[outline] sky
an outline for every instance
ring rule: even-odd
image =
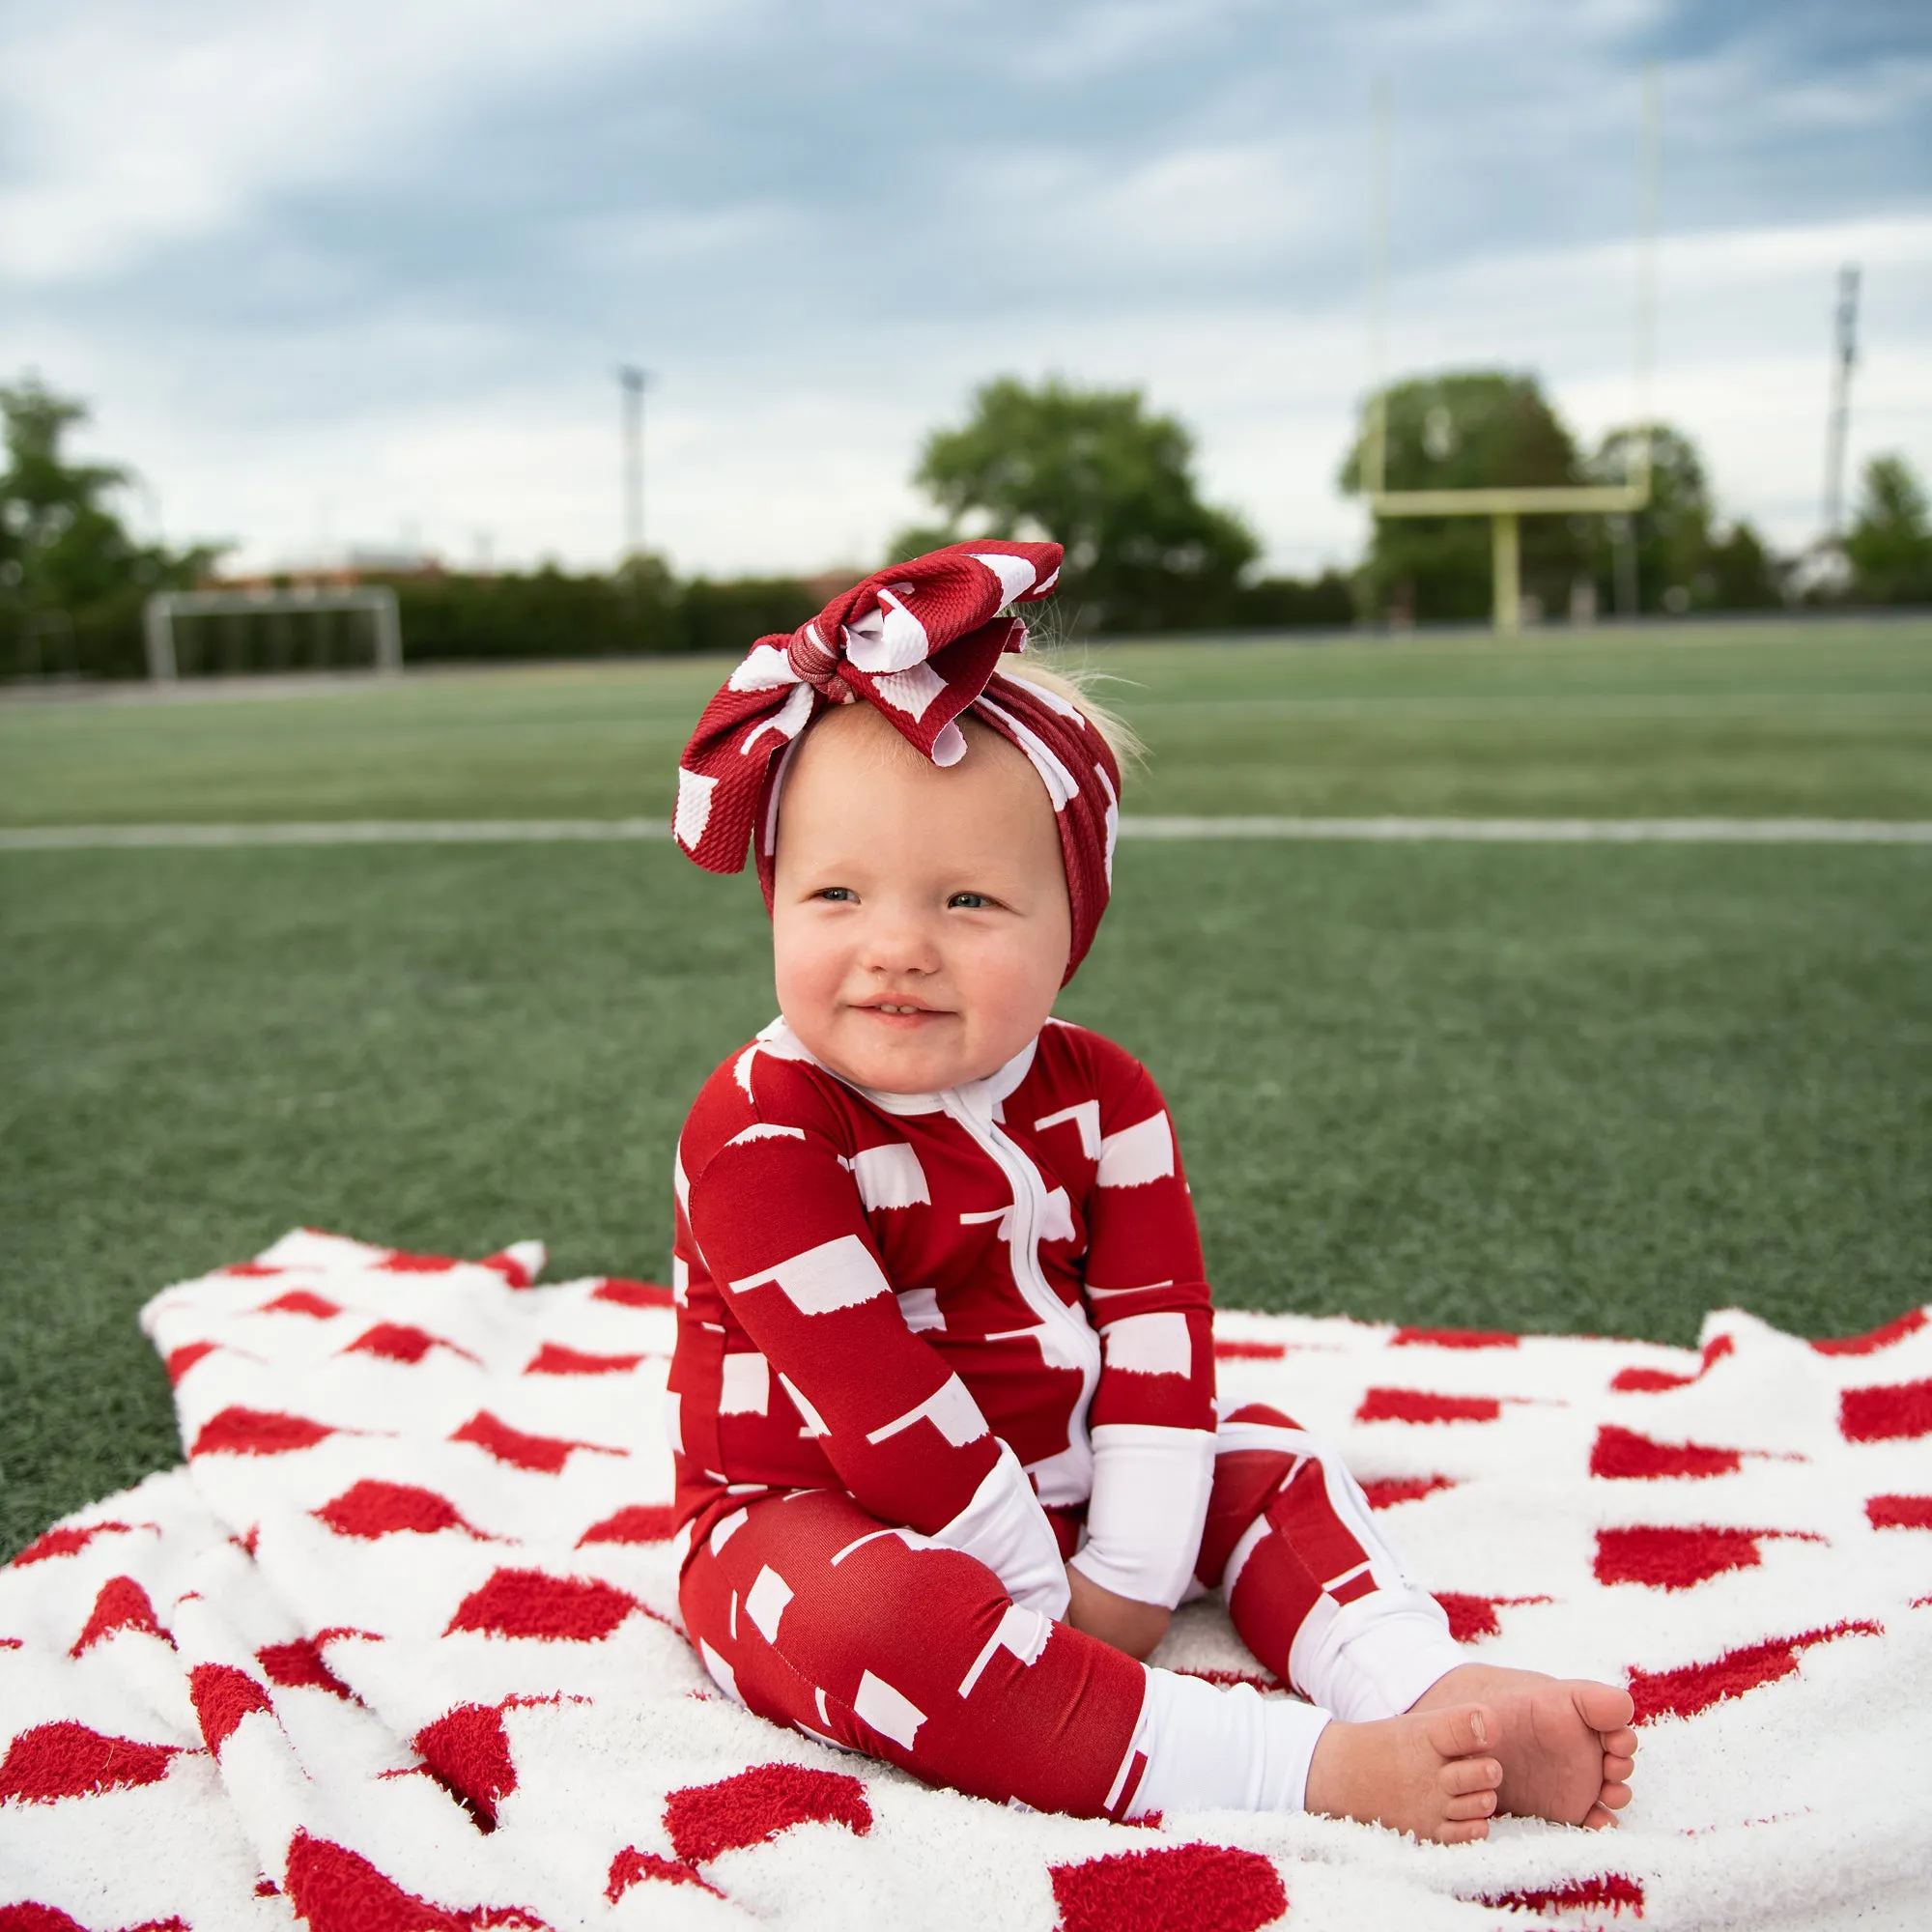
[[[1390,99],[1388,375],[1484,365],[1535,371],[1585,445],[1633,414],[1641,74],[1655,62],[1662,108],[1654,412],[1692,435],[1721,506],[1792,550],[1818,533],[1835,274],[1843,262],[1863,270],[1850,463],[1896,449],[1932,474],[1932,9],[1916,0],[73,0],[0,10],[0,381],[30,371],[95,409],[78,446],[140,471],[127,509],[143,534],[231,541],[242,568],[315,561],[354,545],[427,547],[454,564],[608,566],[622,546],[617,366],[648,368],[645,539],[682,573],[773,573],[876,564],[893,531],[930,513],[910,480],[925,434],[965,417],[975,385],[1000,373],[1137,388],[1194,431],[1203,493],[1249,519],[1273,569],[1306,572],[1358,555],[1366,519],[1334,480],[1373,368],[1369,327],[1371,92]]]

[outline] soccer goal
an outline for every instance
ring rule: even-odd
[[[400,625],[395,592],[384,585],[337,589],[310,588],[158,592],[145,606],[145,639],[150,679],[166,683],[186,675],[359,669],[400,673],[403,662]]]

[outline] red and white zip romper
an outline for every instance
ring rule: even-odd
[[[1394,1716],[1461,1659],[1435,1603],[1406,1582],[1342,1464],[1287,1418],[1257,1406],[1216,1414],[1208,1289],[1184,1177],[1163,1098],[1139,1062],[1095,1033],[1056,1021],[992,1077],[934,1094],[861,1091],[817,1064],[781,1019],[717,1070],[701,1092],[679,1139],[674,1268],[680,1324],[668,1399],[687,1551],[680,1594],[688,1630],[720,1686],[763,1716],[979,1795],[1079,1813],[1133,1817],[1175,1806],[1298,1807],[1315,1739],[1327,1719]],[[1214,1688],[1141,1663],[1064,1624],[1066,1559],[1111,1592],[1165,1606],[1217,1585],[1257,1658],[1321,1708]]]

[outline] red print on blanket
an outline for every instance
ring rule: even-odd
[[[668,1505],[634,1505],[621,1510],[586,1529],[578,1540],[578,1548],[594,1543],[641,1544],[668,1541],[677,1529],[679,1517],[675,1506]]]
[[[339,1305],[309,1290],[292,1290],[261,1305],[257,1311],[262,1314],[278,1313],[297,1315],[318,1320],[329,1320],[342,1312]]]
[[[415,1254],[401,1250],[391,1250],[377,1265],[386,1271],[400,1273],[441,1273],[450,1271],[461,1264],[455,1258],[426,1254]]]
[[[673,1291],[663,1285],[611,1277],[605,1278],[592,1293],[593,1299],[632,1308],[668,1307],[674,1304]]]
[[[1932,1495],[1894,1494],[1875,1495],[1867,1499],[1865,1507],[1868,1520],[1874,1529],[1900,1528],[1932,1529]]]
[[[1361,1485],[1366,1499],[1373,1510],[1384,1510],[1402,1503],[1420,1499],[1430,1494],[1457,1487],[1455,1480],[1440,1474],[1413,1478],[1394,1478],[1366,1481]]]
[[[11,1567],[24,1567],[50,1559],[78,1553],[99,1536],[113,1533],[131,1533],[132,1526],[117,1520],[84,1525],[55,1527],[47,1531],[13,1558]]]
[[[170,1351],[164,1365],[171,1385],[178,1385],[190,1369],[203,1359],[217,1350],[218,1344],[204,1340],[183,1345]]]
[[[1687,1589],[1727,1572],[1760,1566],[1759,1541],[1777,1538],[1820,1542],[1825,1539],[1811,1532],[1699,1526],[1631,1526],[1598,1530],[1594,1571],[1598,1581],[1605,1585],[1633,1583],[1669,1590]]]
[[[432,1534],[447,1529],[459,1529],[479,1540],[492,1540],[469,1523],[453,1504],[437,1492],[414,1486],[364,1479],[312,1513],[336,1534],[371,1541],[395,1533]]]
[[[1501,1626],[1495,1611],[1503,1607],[1549,1603],[1548,1596],[1496,1597],[1450,1592],[1436,1592],[1436,1601],[1447,1614],[1451,1637],[1461,1644],[1501,1634]]]
[[[324,1690],[345,1700],[352,1700],[353,1692],[329,1669],[315,1642],[305,1637],[263,1647],[256,1652],[257,1659],[271,1683],[280,1688],[310,1688]]]
[[[664,1822],[679,1860],[693,1866],[712,1861],[725,1851],[764,1843],[796,1825],[818,1822],[841,1825],[860,1837],[868,1833],[874,1821],[860,1779],[847,1775],[784,1764],[766,1764],[703,1786],[683,1788],[668,1794]]]
[[[1411,1327],[1399,1327],[1390,1340],[1391,1347],[1414,1347],[1423,1346],[1464,1350],[1519,1348],[1520,1339],[1517,1334],[1505,1331],[1486,1331],[1465,1329]]]
[[[483,1258],[478,1264],[499,1274],[512,1290],[526,1290],[533,1286],[533,1276],[528,1267],[515,1256],[505,1250],[497,1252]]]
[[[182,1747],[107,1736],[73,1720],[59,1720],[30,1728],[14,1737],[0,1766],[0,1802],[46,1803],[92,1796],[113,1789],[154,1784],[166,1776],[170,1760]]]
[[[190,1455],[223,1454],[266,1456],[305,1450],[339,1432],[306,1417],[280,1412],[259,1410],[231,1405],[203,1425],[190,1449]]]
[[[495,1831],[501,1800],[517,1788],[517,1776],[502,1719],[504,1710],[532,1700],[510,1698],[495,1705],[466,1704],[455,1707],[417,1732],[412,1742],[433,1778],[468,1808],[483,1832]]]
[[[1370,1387],[1354,1414],[1357,1422],[1397,1421],[1414,1424],[1433,1424],[1462,1422],[1493,1422],[1501,1416],[1501,1400],[1493,1397],[1439,1394],[1403,1388]]]
[[[567,1438],[554,1438],[522,1432],[505,1423],[487,1410],[481,1410],[452,1435],[451,1440],[476,1444],[499,1462],[528,1470],[556,1475],[563,1469],[571,1453],[578,1450],[624,1457],[628,1451]]]
[[[1286,1351],[1285,1344],[1247,1340],[1216,1340],[1213,1346],[1214,1359],[1219,1360],[1278,1360],[1284,1358]]]
[[[408,1365],[416,1364],[432,1348],[441,1348],[472,1363],[478,1363],[479,1358],[461,1347],[413,1325],[387,1321],[376,1323],[341,1352],[361,1352]]]
[[[35,1901],[22,1901],[14,1904],[0,1905],[0,1932],[86,1932],[86,1928],[63,1911]],[[163,1920],[155,1919],[128,1928],[128,1932],[190,1932],[186,1922],[176,1916]]]
[[[1655,1673],[1633,1668],[1629,1673],[1629,1688],[1635,1705],[1634,1723],[1644,1724],[1662,1716],[1693,1717],[1719,1703],[1796,1673],[1801,1651],[1850,1634],[1883,1634],[1882,1626],[1872,1621],[1846,1621],[1783,1639],[1775,1639],[1731,1651],[1711,1662]]]
[[[171,1635],[158,1625],[148,1592],[131,1577],[121,1576],[110,1578],[99,1591],[91,1614],[69,1655],[77,1658],[108,1635],[128,1630],[146,1633],[173,1645]]]
[[[1258,1853],[1221,1846],[1191,1844],[1169,1848],[1129,1852],[1050,1868],[1050,1877],[1060,1917],[1055,1932],[1251,1932],[1281,1918],[1289,1903],[1279,1873],[1269,1860]]]
[[[291,1907],[311,1932],[483,1932],[483,1928],[522,1928],[522,1932],[548,1932],[546,1921],[523,1908],[440,1908],[404,1889],[357,1853],[298,1829],[289,1844],[284,1885]]]
[[[553,1640],[596,1641],[607,1637],[632,1611],[645,1608],[634,1597],[605,1582],[552,1576],[537,1570],[497,1569],[484,1584],[465,1598],[443,1634],[467,1631],[500,1636]]]
[[[720,1898],[725,1895],[702,1878],[695,1868],[685,1863],[626,1846],[613,1858],[607,1876],[606,1900],[612,1904],[634,1885],[648,1880],[683,1885],[695,1885]]]
[[[604,1354],[582,1351],[554,1342],[546,1342],[522,1373],[526,1376],[577,1376],[626,1373],[636,1368],[644,1357],[641,1353]]]
[[[1605,1425],[1599,1432],[1589,1463],[1591,1476],[1607,1479],[1710,1478],[1738,1472],[1746,1452],[1692,1443],[1666,1444],[1614,1425]]]
[[[1735,1343],[1729,1334],[1719,1334],[1703,1347],[1699,1368],[1690,1375],[1681,1375],[1650,1367],[1631,1367],[1618,1372],[1609,1384],[1612,1391],[1654,1393],[1692,1385],[1708,1374],[1718,1361],[1735,1353]]]
[[[1641,1885],[1624,1874],[1606,1873],[1557,1886],[1538,1887],[1482,1895],[1474,1902],[1518,1912],[1558,1912],[1574,1910],[1606,1911],[1614,1917],[1629,1909],[1635,1918],[1642,1918],[1645,1895]]]
[[[1867,1333],[1848,1337],[1820,1339],[1810,1343],[1810,1347],[1818,1353],[1830,1356],[1863,1356],[1880,1352],[1924,1328],[1930,1319],[1923,1309],[1914,1309]]]
[[[242,1670],[225,1664],[204,1663],[194,1666],[189,1679],[189,1693],[204,1739],[210,1749],[218,1755],[222,1747],[246,1717],[257,1712],[272,1716],[272,1705],[265,1690]]]
[[[1915,1438],[1932,1434],[1932,1378],[1900,1384],[1846,1389],[1840,1395],[1840,1432],[1848,1441],[1861,1442]]]

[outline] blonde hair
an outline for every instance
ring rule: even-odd
[[[1094,687],[1107,678],[1107,674],[1083,666],[1043,661],[1039,654],[1033,651],[1001,658],[998,674],[1034,685],[1073,706],[1104,740],[1124,776],[1144,762],[1147,749],[1131,725],[1094,696]]]

